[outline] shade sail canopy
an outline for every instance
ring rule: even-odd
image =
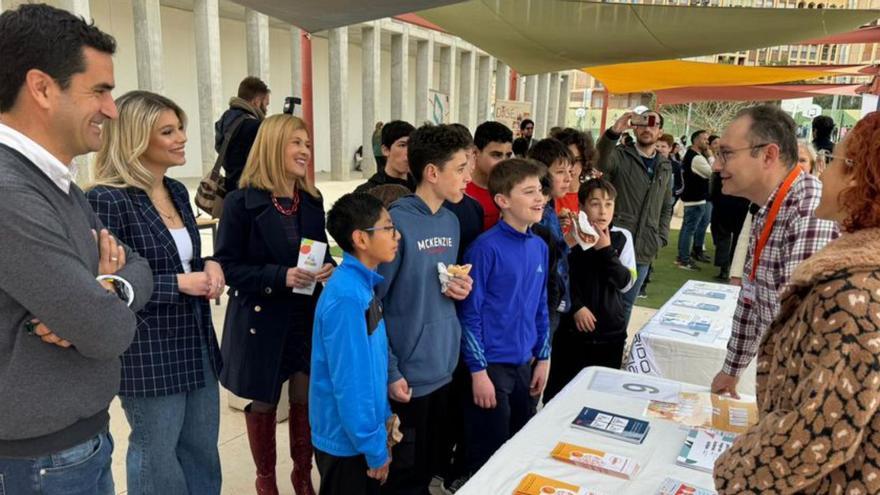
[[[310,33],[332,28],[340,27],[416,11],[456,3],[462,0],[234,0],[240,4],[299,27]]]
[[[880,43],[880,26],[871,26],[840,34],[804,41],[799,44],[848,44],[871,43]]]
[[[655,92],[658,104],[667,105],[704,101],[762,101],[779,100],[837,94],[840,95],[855,96],[862,85],[856,84],[779,84],[775,85],[752,85],[721,87],[686,87],[660,90]]]
[[[880,10],[814,9],[763,9],[732,7],[704,7],[603,3],[581,0],[470,0],[466,2],[420,11],[420,16],[488,52],[524,75],[592,66],[642,61],[676,59],[763,47],[797,43],[802,40],[850,31],[879,17]]]
[[[620,64],[591,67],[583,70],[599,80],[612,93],[627,93],[646,92],[679,87],[702,86],[738,86],[800,81],[845,74],[844,69],[806,69],[794,66],[781,67],[747,66],[674,60]],[[864,66],[856,66],[850,70],[858,74],[857,69]]]

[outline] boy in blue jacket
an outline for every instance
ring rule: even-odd
[[[490,193],[502,212],[502,220],[479,237],[466,252],[464,261],[472,265],[473,288],[469,297],[461,304],[462,338],[462,354],[471,374],[473,399],[465,407],[465,429],[467,465],[470,472],[476,472],[498,448],[524,425],[534,413],[534,398],[539,397],[546,383],[549,366],[548,310],[547,305],[548,247],[542,239],[532,233],[530,226],[541,221],[545,203],[540,180],[547,168],[535,161],[526,159],[509,159],[498,164],[491,172],[488,184]]]
[[[415,194],[399,199],[388,210],[401,235],[400,249],[394,261],[379,266],[378,271],[385,279],[381,287],[389,342],[388,387],[392,410],[400,417],[403,441],[395,447],[388,480],[381,492],[396,495],[426,495],[433,476],[443,471],[451,453],[451,439],[447,431],[451,379],[459,358],[461,330],[454,302],[465,299],[471,291],[471,278],[466,275],[456,276],[444,287],[439,279],[438,264],[455,265],[460,241],[460,225],[455,215],[441,205],[446,201],[456,203],[461,201],[470,176],[467,154],[471,142],[461,131],[449,125],[422,126],[410,135],[407,152],[410,169],[418,184]]]
[[[388,355],[386,331],[380,301],[373,290],[383,279],[375,270],[377,265],[394,260],[397,251],[399,236],[388,213],[378,199],[365,193],[346,194],[336,202],[328,213],[327,228],[344,252],[342,264],[334,271],[318,301],[315,315],[312,345],[310,399],[310,418],[316,461],[321,477],[320,495],[355,495],[380,493],[380,485],[387,478],[391,459],[387,443],[386,423],[392,415],[386,391]]]

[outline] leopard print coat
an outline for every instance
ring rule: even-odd
[[[796,268],[791,285],[782,297],[780,313],[762,340],[757,363],[757,398],[760,415],[759,423],[737,438],[732,447],[716,461],[714,476],[719,494],[840,494],[855,495],[880,494],[880,403],[880,229],[867,229],[845,235],[827,246]]]

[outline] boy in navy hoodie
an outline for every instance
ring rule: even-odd
[[[542,239],[532,233],[530,226],[541,221],[544,208],[544,200],[540,179],[546,172],[546,167],[536,161],[525,159],[509,159],[498,164],[491,172],[488,183],[490,193],[502,212],[502,219],[478,238],[465,254],[465,262],[472,265],[473,291],[461,305],[462,336],[462,354],[471,374],[473,400],[465,407],[465,431],[468,472],[476,472],[498,448],[522,427],[534,413],[534,398],[539,397],[546,383],[549,366],[548,311],[547,304],[548,248]]]
[[[422,126],[410,135],[407,152],[410,169],[418,184],[415,194],[400,199],[391,206],[389,213],[402,238],[397,257],[391,262],[380,265],[378,271],[385,279],[382,289],[389,345],[388,387],[392,410],[400,417],[403,441],[395,447],[388,481],[382,493],[426,495],[433,475],[441,473],[450,456],[450,436],[445,432],[449,411],[449,385],[459,357],[461,331],[454,302],[464,300],[471,292],[471,277],[463,275],[453,278],[444,290],[439,279],[438,264],[451,265],[456,263],[460,233],[458,220],[453,213],[442,207],[444,201],[459,202],[470,179],[467,151],[471,143],[463,133],[449,125]]]
[[[330,278],[317,304],[312,340],[310,399],[310,422],[317,466],[321,476],[320,495],[363,495],[380,493],[380,485],[387,477],[391,460],[387,445],[386,423],[392,415],[386,392],[388,354],[386,333],[381,304],[373,290],[383,279],[375,270],[379,263],[393,261],[397,252],[399,236],[388,213],[378,199],[366,194],[346,194],[336,202],[328,213],[327,229],[344,252],[343,261]]]

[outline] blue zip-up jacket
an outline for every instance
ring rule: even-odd
[[[556,267],[558,279],[560,285],[561,299],[559,307],[550,309],[563,313],[567,313],[571,307],[568,254],[570,253],[570,248],[566,242],[564,236],[555,208],[555,201],[551,199],[545,206],[542,218],[540,224],[550,231],[556,244],[557,257],[558,261]]]
[[[317,449],[335,456],[347,456],[365,455],[369,468],[380,468],[388,460],[386,422],[391,415],[387,392],[388,345],[384,320],[379,320],[372,333],[368,332],[367,313],[374,296],[373,288],[384,279],[346,252],[342,264],[334,271],[317,303],[313,329],[309,405],[312,443]]]
[[[549,359],[550,347],[548,332],[549,324],[547,302],[548,248],[544,241],[528,230],[525,234],[517,231],[502,220],[478,238],[466,252],[464,262],[472,264],[473,289],[468,298],[461,303],[462,341],[462,353],[466,364],[471,372],[483,370],[489,363],[522,365],[534,358],[544,360]]]
[[[377,270],[386,280],[377,291],[383,297],[389,344],[389,384],[405,377],[414,397],[425,396],[450,382],[460,355],[461,330],[454,301],[441,293],[438,269],[438,263],[455,264],[460,240],[459,220],[452,212],[442,207],[434,214],[422,199],[415,195],[409,195],[392,204],[389,211],[395,226],[402,233],[397,255],[393,262],[380,265]]]

